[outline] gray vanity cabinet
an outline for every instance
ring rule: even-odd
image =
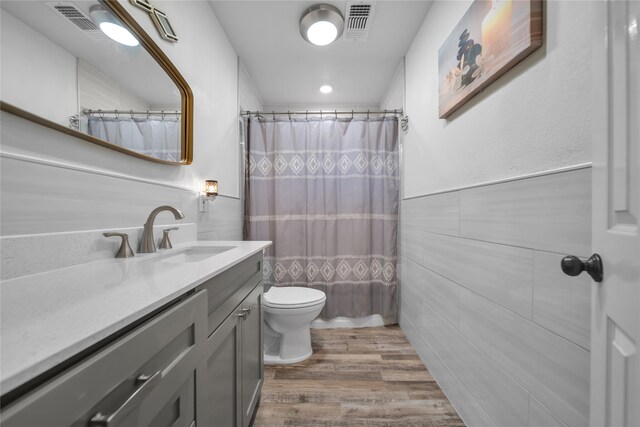
[[[263,378],[262,333],[262,255],[258,254],[201,286],[209,296],[209,325],[211,333],[207,340],[205,359],[198,369],[198,382],[204,390],[200,390],[197,398],[198,418],[204,420],[204,426],[227,427],[248,427],[260,396]],[[223,302],[214,295],[223,295]]]
[[[200,292],[173,306],[79,364],[53,378],[43,385],[2,410],[2,427],[45,426],[133,427],[154,426],[189,427],[195,422],[195,390],[196,368],[203,355],[206,336],[206,292]]]
[[[248,427],[260,397],[262,385],[264,380],[263,357],[263,311],[262,307],[263,287],[260,283],[244,301],[241,305],[242,309],[250,308],[250,313],[241,321],[241,336],[242,348],[241,359],[242,381],[242,423],[243,427]]]
[[[3,427],[222,427],[248,427],[259,398],[263,379],[262,336],[262,254],[258,253],[207,281],[163,309],[127,327],[82,360],[74,364],[3,408],[0,417]]]

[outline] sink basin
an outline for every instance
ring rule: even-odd
[[[161,253],[157,256],[143,260],[142,262],[150,262],[162,264],[182,264],[195,262],[199,262],[229,250],[234,249],[234,247],[216,246],[194,246],[186,248],[172,249],[164,253]]]

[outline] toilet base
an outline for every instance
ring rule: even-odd
[[[264,365],[274,365],[291,364],[298,363],[304,361],[308,359],[312,356],[313,352],[312,351],[307,354],[299,357],[288,359],[283,359],[278,355],[274,355],[264,354]]]

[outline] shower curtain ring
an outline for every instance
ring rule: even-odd
[[[290,122],[291,120],[291,113],[292,112],[288,111],[288,115]]]
[[[308,119],[308,110],[306,110],[306,114],[305,117],[307,121]]]
[[[370,110],[367,110],[367,120],[369,120],[370,116]]]
[[[352,112],[350,113],[352,113],[352,117],[351,117],[353,121],[354,117],[354,111],[352,108]]]
[[[337,116],[337,110],[334,110],[335,118],[335,119],[339,118]]]
[[[130,117],[132,121],[134,119],[134,115],[133,110],[130,110]]]
[[[383,121],[386,117],[387,111],[385,108],[383,115]]]
[[[177,109],[175,112],[176,117],[176,121],[179,121],[179,112]]]
[[[147,119],[148,121],[150,118],[150,111],[148,110],[146,111]]]
[[[98,115],[99,115],[101,119],[104,119],[104,114],[100,108],[98,111]]]
[[[116,120],[119,120],[119,112],[116,108],[115,113]]]
[[[323,118],[323,112],[324,111],[320,110],[320,115],[322,121]]]
[[[165,118],[165,111],[163,110],[161,110],[161,115],[163,121]]]
[[[275,113],[272,109],[272,118],[274,122],[275,120]]]

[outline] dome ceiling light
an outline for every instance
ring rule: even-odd
[[[317,4],[307,9],[301,17],[299,25],[302,37],[308,42],[320,46],[328,45],[341,36],[344,28],[344,19],[339,9],[329,4]]]
[[[99,4],[91,7],[89,13],[94,22],[108,37],[117,42],[127,46],[135,46],[140,45],[138,41],[124,25],[103,5]]]

